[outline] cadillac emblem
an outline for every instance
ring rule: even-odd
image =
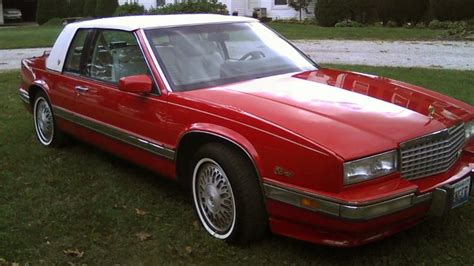
[[[293,172],[289,170],[285,170],[284,168],[280,166],[276,166],[274,169],[274,174],[280,176],[282,176],[290,178],[294,176],[294,174]]]

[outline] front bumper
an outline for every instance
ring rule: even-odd
[[[265,183],[264,187],[267,200],[267,209],[270,219],[270,227],[274,233],[314,243],[334,246],[347,247],[363,245],[386,237],[413,226],[425,219],[429,215],[442,215],[452,208],[453,196],[452,184],[470,180],[470,195],[474,197],[474,163],[467,163],[437,185],[428,190],[412,190],[367,202],[350,202],[289,189],[276,184]]]
[[[425,203],[431,203],[431,213],[437,215],[442,215],[449,207],[449,185],[444,185],[424,194],[416,195],[415,191],[389,198],[362,204],[355,204],[328,199],[295,191],[269,184],[264,184],[265,194],[267,198],[305,209],[326,214],[344,219],[357,221],[372,219],[398,212]],[[474,166],[467,166],[462,169],[457,174],[450,178],[450,183],[456,182],[465,178],[471,176],[471,195],[474,195]]]
[[[20,20],[22,19],[22,15],[20,14],[4,14],[4,19],[7,20]]]

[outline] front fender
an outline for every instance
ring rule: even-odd
[[[262,168],[262,164],[260,156],[255,148],[249,140],[239,133],[231,129],[221,126],[209,123],[195,123],[184,129],[181,133],[180,133],[177,150],[179,150],[179,144],[183,138],[188,134],[197,132],[209,134],[214,136],[231,142],[242,149],[252,161],[258,173]]]

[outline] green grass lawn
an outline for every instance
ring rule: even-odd
[[[471,265],[474,261],[474,206],[472,202],[440,218],[432,218],[412,229],[403,232],[382,241],[359,248],[343,249],[324,247],[269,234],[264,241],[245,247],[234,247],[213,239],[198,225],[190,203],[176,184],[82,143],[75,142],[61,149],[42,148],[35,139],[31,116],[21,105],[17,92],[20,77],[18,72],[0,73],[0,164],[0,262],[58,263],[93,264],[99,265],[151,263],[236,264],[328,264],[361,265],[384,264],[405,265],[410,264]],[[448,94],[473,104],[474,72],[351,66],[337,66],[384,75],[416,83]],[[64,254],[67,249],[84,252],[81,258]],[[147,241],[141,241],[137,236],[140,232],[152,235]]]
[[[406,41],[423,40],[438,40],[447,36],[447,30],[416,29],[396,28],[378,27],[370,26],[372,27],[351,28],[319,27],[321,26],[311,25],[293,24],[274,22],[266,24],[284,36],[289,39],[331,39],[354,40],[385,40],[389,41],[402,40]]]
[[[359,40],[436,40],[447,35],[446,30],[414,29],[373,27],[353,28],[333,28],[321,27],[313,25],[305,25],[273,22],[267,24],[272,28],[279,32],[288,39],[336,39]],[[62,28],[62,26],[28,26],[24,27],[14,27],[0,28],[0,49],[26,48],[47,47],[52,46],[57,36]]]
[[[25,26],[23,27],[10,27],[0,28],[0,49],[32,48],[45,47],[51,47],[62,29],[62,26]]]

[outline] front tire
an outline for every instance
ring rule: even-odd
[[[238,151],[228,146],[218,143],[210,143],[200,148],[193,158],[191,186],[195,210],[200,221],[207,232],[214,237],[232,243],[238,243],[243,244],[261,239],[265,233],[267,225],[267,217],[258,178],[251,163]]]
[[[56,125],[52,107],[45,93],[41,91],[37,93],[34,99],[33,114],[33,119],[35,128],[36,136],[40,143],[44,146],[55,146],[53,147],[61,146],[64,142],[65,137],[62,132],[58,129]]]

